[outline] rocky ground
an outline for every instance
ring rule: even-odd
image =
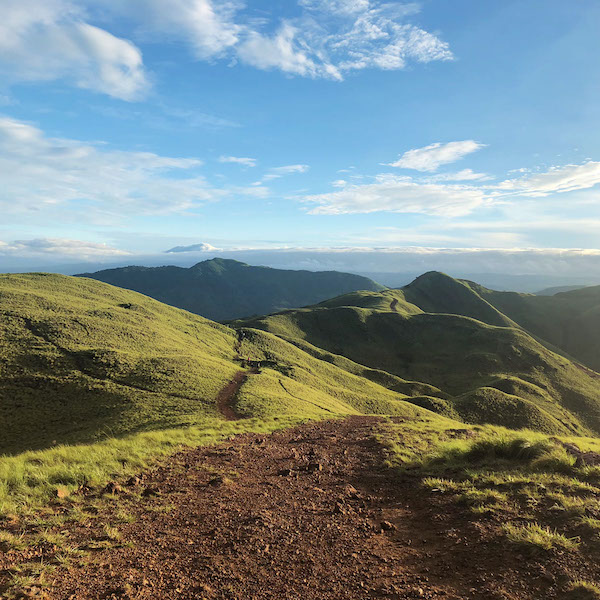
[[[59,561],[42,588],[29,587],[29,594],[55,599],[126,599],[311,600],[435,598],[458,599],[561,598],[552,573],[544,565],[510,553],[493,529],[472,521],[465,510],[433,504],[415,476],[395,474],[383,465],[385,451],[373,435],[384,426],[380,418],[355,417],[340,421],[312,423],[266,436],[244,434],[222,445],[180,452],[152,472],[105,490],[104,497],[92,491],[82,501],[81,512],[90,517],[62,525],[60,533],[70,546],[86,551],[79,559]],[[0,557],[0,576],[6,576],[19,561],[50,561],[65,551],[49,546],[6,552]],[[108,500],[105,492],[115,492]]]

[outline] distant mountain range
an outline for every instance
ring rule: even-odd
[[[285,270],[250,265],[234,260],[216,258],[201,262],[189,268],[172,266],[154,267],[130,266],[79,275],[138,292],[170,305],[187,310],[213,320],[221,321],[273,312],[317,303],[332,297],[358,290],[380,291],[386,288],[366,277],[333,271],[321,272]]]

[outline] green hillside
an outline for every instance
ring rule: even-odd
[[[600,370],[600,286],[588,287],[548,296],[544,296],[493,291],[477,286],[478,293],[490,303],[512,319],[525,329],[556,346],[594,370]]]
[[[83,276],[142,293],[160,301],[218,321],[263,314],[313,304],[343,294],[357,290],[381,291],[384,287],[365,277],[339,272],[319,272],[284,270],[258,266],[252,266],[233,260],[216,258],[199,263],[190,268],[170,266],[158,267],[145,267],[133,266],[83,274]]]
[[[61,444],[81,443],[134,432],[179,427],[222,418],[217,407],[216,396],[242,368],[236,359],[238,338],[235,330],[135,293],[88,279],[42,274],[0,275],[0,454]],[[404,395],[317,358],[269,334],[257,332],[245,338],[240,349],[245,358],[272,360],[274,368],[252,375],[235,398],[235,410],[243,417],[280,417],[311,418],[368,412],[416,414],[414,406],[402,401]]]
[[[595,374],[550,350],[505,317],[492,305],[470,289],[469,285],[440,274],[428,274],[402,290],[386,291],[380,294],[366,293],[350,294],[313,307],[268,316],[238,323],[268,331],[303,348],[310,345],[373,369],[381,370],[406,380],[424,382],[442,393],[421,393],[413,402],[449,416],[456,414],[470,422],[483,422],[536,429],[548,432],[600,432],[600,382]],[[398,300],[393,310],[390,301],[391,295]],[[470,315],[449,314],[462,309]],[[484,319],[495,321],[494,325],[487,324]]]
[[[594,370],[600,370],[600,286],[582,288],[551,295],[538,295],[490,290],[474,282],[453,279],[442,273],[432,272],[423,275],[399,291],[406,300],[426,312],[455,314],[474,318],[490,325],[520,327],[532,335],[551,350],[562,352]]]

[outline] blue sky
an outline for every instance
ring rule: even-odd
[[[384,2],[357,0],[218,1],[214,0],[3,0],[0,11],[0,262],[9,267],[21,261],[132,261],[139,256],[160,255],[172,247],[193,247],[194,255],[234,249],[324,248],[492,248],[498,251],[584,249],[587,257],[600,247],[600,66],[598,62],[600,5],[596,0],[543,0]]]

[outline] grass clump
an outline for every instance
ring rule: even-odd
[[[543,527],[536,523],[523,526],[516,525],[509,523],[502,527],[508,541],[526,549],[535,551],[540,550],[548,551],[555,550],[565,550],[570,551],[575,550],[579,547],[579,543],[575,538],[570,538],[547,527]]]
[[[581,580],[571,582],[567,589],[567,600],[600,600],[600,587],[593,583]]]
[[[16,534],[6,530],[0,530],[0,551],[5,552],[12,550],[22,550],[26,545],[22,534]]]

